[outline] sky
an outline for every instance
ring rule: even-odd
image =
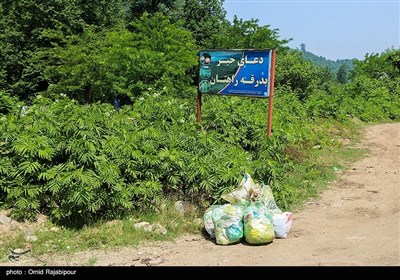
[[[393,47],[399,50],[400,44],[400,0],[365,0],[361,1],[343,0],[294,0],[290,1],[280,0],[225,0],[224,7],[227,13],[227,17],[231,22],[235,14],[244,20],[258,19],[261,26],[269,25],[271,29],[279,29],[280,39],[293,39],[287,45],[292,48],[298,48],[302,42],[306,45],[306,50],[331,60],[342,59],[355,59],[363,60],[366,54],[379,53]]]

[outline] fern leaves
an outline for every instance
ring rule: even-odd
[[[276,178],[280,176],[276,171],[281,161],[273,143],[262,144],[258,138],[252,139],[256,132],[266,130],[261,123],[259,129],[242,127],[251,122],[246,116],[237,128],[231,126],[238,124],[230,118],[214,120],[214,125],[206,118],[205,125],[208,130],[198,130],[194,121],[188,121],[187,116],[191,115],[190,103],[179,99],[161,95],[149,94],[146,98],[139,100],[133,108],[123,109],[115,115],[111,105],[101,104],[79,106],[76,102],[64,98],[55,102],[42,98],[33,104],[29,114],[17,120],[9,118],[10,123],[0,136],[0,152],[5,156],[0,159],[0,198],[8,203],[18,218],[33,218],[38,211],[50,212],[55,220],[71,222],[87,223],[103,217],[118,217],[134,209],[154,209],[156,201],[165,195],[179,195],[195,202],[205,201],[212,202],[218,201],[221,194],[233,190],[244,173],[254,171],[261,178],[269,176]],[[211,113],[219,117],[225,117],[220,109]],[[238,117],[244,117],[237,111]]]

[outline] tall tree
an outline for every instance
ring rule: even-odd
[[[85,24],[97,26],[101,28],[106,28],[123,23],[123,0],[77,0],[77,5],[81,11],[81,17]]]
[[[306,45],[303,43],[300,44],[300,49],[302,52],[306,52]]]
[[[198,45],[202,47],[208,48],[212,47],[213,43],[212,37],[217,34],[223,31],[223,23],[226,22],[225,15],[226,17],[226,12],[223,7],[224,0],[186,0],[184,7],[184,13],[185,25],[187,29],[191,31]]]
[[[285,39],[279,39],[279,29],[271,29],[268,25],[262,26],[259,25],[259,21],[255,19],[247,20],[240,19],[235,15],[232,23],[226,21],[223,23],[221,32],[212,35],[210,39],[212,48],[233,48],[263,49],[276,48],[281,52],[285,52],[289,49],[286,45],[289,41]]]
[[[171,21],[175,21],[183,19],[185,23],[184,26],[190,31],[191,31],[198,45],[202,47],[212,47],[212,36],[219,33],[223,30],[223,23],[227,20],[225,19],[226,13],[223,7],[224,0],[125,0],[125,5],[129,7],[128,21],[132,21],[140,17],[145,12],[152,14],[160,12],[171,18]]]
[[[82,34],[87,25],[94,25],[103,28],[117,24],[121,19],[121,12],[117,9],[121,8],[121,0],[62,0],[52,1],[30,0],[3,0],[1,4],[0,35],[0,74],[5,80],[0,86],[9,91],[13,94],[25,99],[39,91],[45,90],[48,84],[43,75],[44,67],[42,61],[38,60],[36,53],[41,49],[52,47],[54,43],[59,44],[63,42],[67,36],[74,34]]]
[[[124,2],[129,11],[127,17],[128,21],[132,21],[138,18],[145,12],[151,14],[155,14],[156,12],[160,12],[176,20],[182,19],[183,11],[183,7],[186,0],[125,0]]]
[[[337,79],[340,83],[345,84],[348,82],[348,69],[346,65],[345,64],[341,64],[343,65],[340,65],[338,70],[336,76]]]
[[[116,95],[123,98],[132,99],[141,95],[144,91],[155,90],[159,92],[185,92],[192,78],[186,73],[197,64],[195,43],[189,31],[184,29],[181,22],[171,23],[169,18],[159,13],[152,15],[144,13],[141,18],[132,23],[135,32],[131,32],[124,28],[119,30],[96,32],[89,29],[81,36],[73,36],[66,46],[59,46],[53,49],[46,55],[53,58],[52,65],[48,66],[45,73],[47,78],[51,83],[46,94],[65,94],[83,103],[91,103],[99,101],[111,102]]]

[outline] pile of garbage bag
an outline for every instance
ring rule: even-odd
[[[292,223],[292,212],[282,212],[275,202],[271,188],[267,185],[263,185],[255,184],[249,174],[245,174],[238,188],[231,193],[223,195],[222,198],[230,203],[222,205],[214,205],[208,208],[203,217],[205,229],[211,238],[215,238],[217,244],[224,245],[234,244],[240,242],[244,236],[247,243],[256,245],[261,244],[267,244],[273,241],[274,238],[286,238],[290,230]]]

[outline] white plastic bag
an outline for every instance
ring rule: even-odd
[[[293,219],[292,218],[292,213],[290,212],[284,212],[280,214],[278,213],[277,213],[273,215],[273,224],[275,233],[275,237],[280,238],[286,238],[291,228]]]

